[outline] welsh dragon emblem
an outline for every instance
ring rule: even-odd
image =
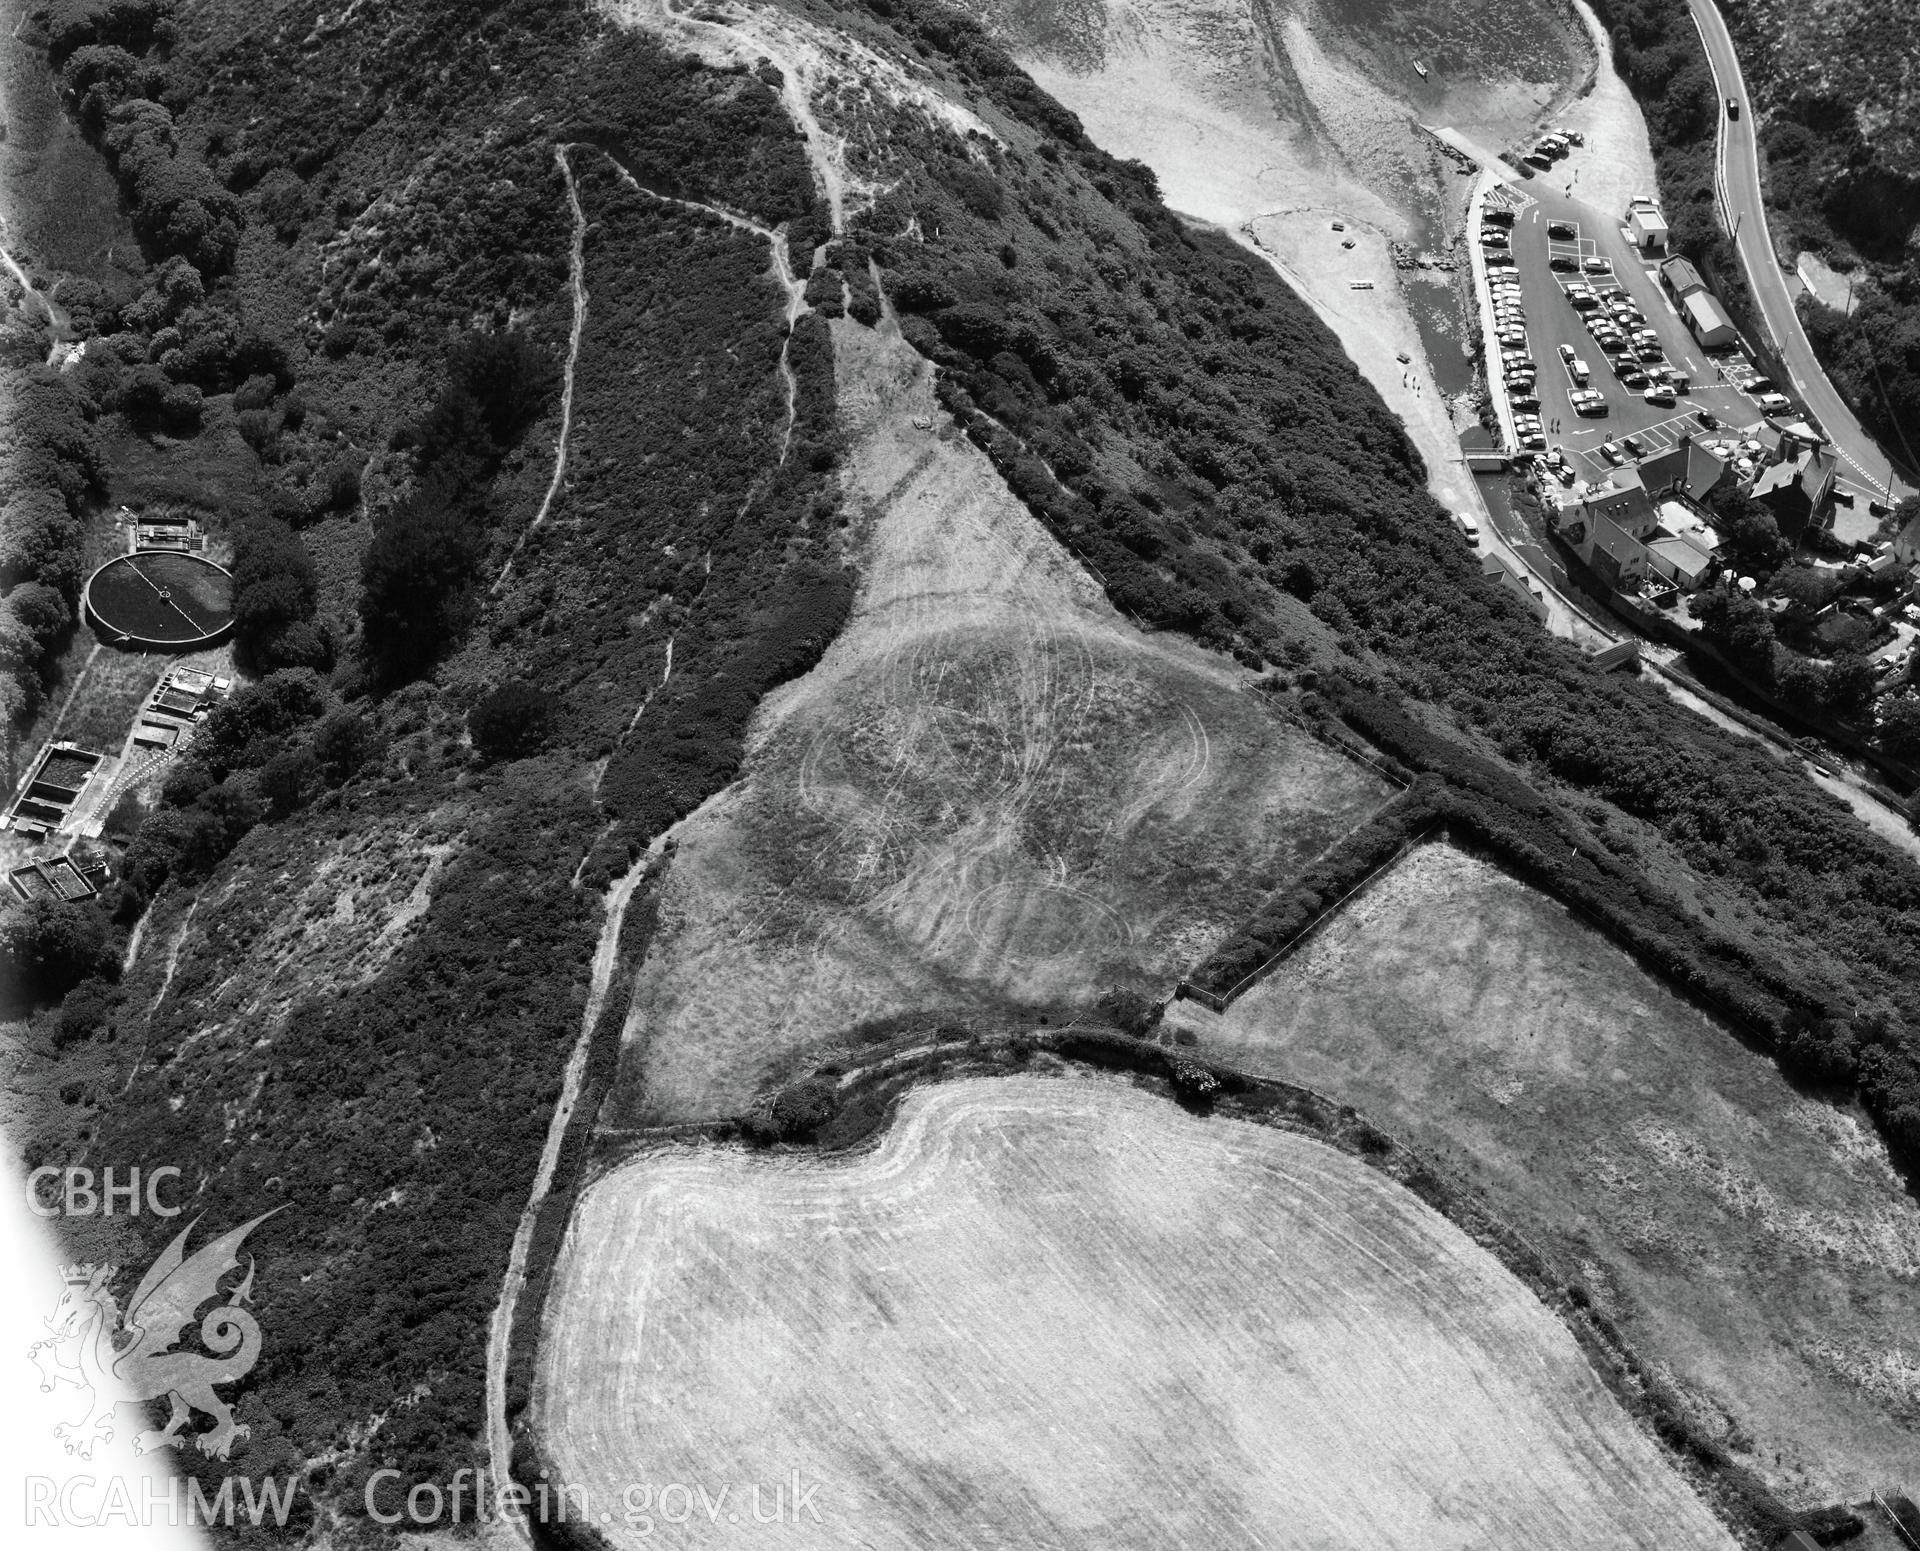
[[[118,1266],[82,1264],[63,1267],[64,1289],[54,1312],[44,1322],[51,1335],[31,1345],[28,1356],[41,1370],[43,1392],[67,1383],[88,1394],[84,1416],[55,1428],[67,1451],[89,1460],[96,1444],[113,1440],[115,1406],[167,1398],[172,1410],[165,1428],[141,1431],[133,1440],[137,1453],[178,1445],[196,1410],[212,1415],[216,1426],[195,1438],[201,1453],[224,1459],[249,1430],[234,1421],[231,1407],[216,1394],[214,1386],[239,1380],[255,1365],[261,1348],[260,1327],[243,1304],[251,1302],[254,1267],[251,1255],[245,1277],[199,1321],[199,1337],[206,1351],[173,1349],[197,1312],[219,1293],[219,1281],[239,1265],[239,1246],[269,1211],[186,1255],[184,1246],[198,1219],[181,1231],[141,1277],[124,1317],[110,1288]]]

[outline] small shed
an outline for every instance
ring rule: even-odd
[[[1635,247],[1644,253],[1663,253],[1667,249],[1669,234],[1668,224],[1658,210],[1637,206],[1628,217],[1628,229]]]

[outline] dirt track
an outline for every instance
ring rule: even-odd
[[[816,670],[771,696],[757,721],[743,782],[682,827],[657,938],[628,1023],[628,1058],[610,1124],[660,1123],[737,1113],[762,1085],[863,1022],[908,1012],[1087,1003],[1113,985],[1161,993],[1278,879],[1385,797],[1379,780],[1272,719],[1244,689],[1239,668],[1170,637],[1144,635],[1106,605],[1101,591],[1020,505],[932,399],[930,368],[886,325],[880,332],[835,324],[842,402],[855,438],[845,497],[858,518],[862,586],[853,620]]]
[[[558,1474],[616,1511],[603,1530],[618,1546],[650,1543],[615,1507],[629,1485],[696,1482],[740,1512],[738,1524],[696,1512],[674,1541],[683,1545],[1147,1547],[1294,1546],[1598,1550],[1653,1545],[1730,1551],[1733,1542],[1617,1408],[1560,1324],[1487,1253],[1404,1190],[1348,1157],[1295,1134],[1229,1121],[1203,1121],[1111,1077],[965,1080],[915,1092],[877,1151],[837,1163],[706,1146],[641,1156],[597,1184],[582,1201],[557,1277],[536,1405]],[[793,1476],[817,1487],[818,1521],[752,1526],[745,1497]]]

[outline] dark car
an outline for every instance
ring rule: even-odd
[[[1736,98],[1730,96],[1725,99],[1726,113],[1729,120],[1737,120],[1740,116],[1740,104]]]
[[[1558,240],[1572,240],[1576,237],[1577,229],[1574,223],[1563,221],[1554,221],[1549,223],[1547,229],[1549,237]]]
[[[1580,267],[1580,262],[1578,258],[1564,254],[1552,256],[1549,261],[1550,269],[1557,271],[1578,271]]]
[[[1524,395],[1516,397],[1512,400],[1512,408],[1517,411],[1538,411],[1542,405],[1538,396]]]
[[[1637,458],[1643,455],[1645,449],[1643,444],[1635,435],[1628,435],[1621,438],[1621,445],[1628,453]]]

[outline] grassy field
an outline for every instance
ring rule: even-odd
[[[1145,636],[1113,612],[1093,583],[1008,493],[986,459],[954,431],[932,399],[929,367],[897,338],[836,324],[842,401],[856,432],[847,490],[864,579],[852,622],[816,670],[773,694],[760,714],[744,780],[682,827],[658,936],[629,1020],[629,1066],[608,1119],[615,1125],[737,1114],[760,1087],[856,1024],[917,1011],[1083,1006],[1114,986],[1163,996],[1186,965],[1262,896],[1385,798],[1384,782],[1272,718],[1242,686],[1243,670],[1166,636]]]
[[[1732,1540],[1604,1391],[1564,1327],[1489,1255],[1412,1195],[1354,1159],[1294,1133],[1224,1119],[1203,1120],[1113,1077],[967,1079],[916,1090],[875,1151],[831,1160],[710,1146],[642,1154],[591,1187],[577,1210],[550,1302],[536,1407],[557,1478],[583,1485],[615,1545],[646,1544],[645,1527],[620,1521],[623,1490],[676,1482],[732,1496],[712,1524],[700,1508],[675,1543],[811,1546],[1311,1546],[1531,1548],[1732,1547]],[[748,1493],[795,1474],[819,1513],[774,1527],[749,1522]]]
[[[1920,1442],[1920,1208],[1895,1177],[1869,1124],[1794,1092],[1765,1058],[1748,1051],[1551,902],[1458,850],[1424,847],[1201,1035],[1206,1050],[1247,1068],[1286,1076],[1358,1105],[1483,1188],[1498,1211],[1576,1268],[1644,1356],[1666,1372],[1705,1429],[1792,1499],[1804,1504],[1863,1496],[1869,1486],[1912,1478]]]

